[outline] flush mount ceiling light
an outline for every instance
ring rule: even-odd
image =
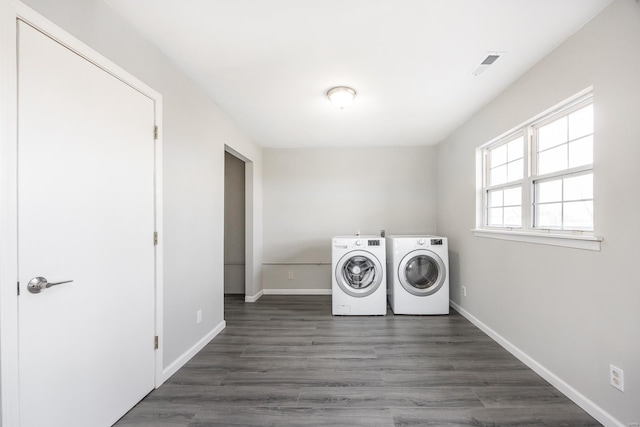
[[[355,90],[349,87],[343,86],[337,86],[339,87],[334,87],[328,90],[326,94],[327,98],[337,107],[341,110],[351,105],[355,98],[356,94]]]

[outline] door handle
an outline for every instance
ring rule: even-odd
[[[73,282],[73,280],[61,281],[62,282],[49,283],[46,278],[42,277],[34,277],[28,282],[27,287],[28,291],[35,294],[39,293],[44,290],[51,287],[67,283]]]

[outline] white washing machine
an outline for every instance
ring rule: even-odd
[[[389,303],[394,314],[434,315],[449,314],[449,285],[448,262],[448,245],[447,238],[436,236],[387,236],[387,282]]]
[[[375,236],[340,236],[332,238],[332,315],[386,315],[387,309],[386,262],[386,242],[384,238]]]

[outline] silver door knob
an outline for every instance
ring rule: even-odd
[[[46,278],[42,277],[34,277],[28,282],[27,287],[28,291],[35,294],[39,293],[44,290],[53,286],[73,282],[73,280],[64,281],[52,283],[49,283]]]

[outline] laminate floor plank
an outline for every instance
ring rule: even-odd
[[[198,354],[187,363],[184,367],[200,367],[225,370],[236,372],[262,372],[288,370],[290,371],[294,370],[298,371],[307,369],[309,360],[305,358],[295,357],[266,358],[256,357],[244,357],[240,358],[236,357],[211,357],[211,355],[202,355]]]
[[[503,370],[469,371],[449,370],[447,371],[421,371],[407,372],[387,371],[382,373],[385,385],[409,387],[480,387],[503,386],[536,386],[543,387],[549,384],[534,372],[530,370]]]
[[[245,303],[242,296],[225,296],[225,318],[227,327],[164,384],[150,394],[118,422],[115,426],[199,427],[210,426],[337,427],[464,426],[599,426],[598,422],[454,310],[447,316],[395,316],[389,309],[386,316],[331,316],[331,296],[284,296],[268,295],[253,303]]]
[[[396,427],[466,427],[470,426],[477,427],[506,427],[515,426],[520,427],[524,426],[531,427],[589,427],[602,425],[587,414],[578,412],[571,405],[555,406],[543,409],[539,408],[500,408],[413,408],[391,409]]]
[[[300,346],[249,345],[242,354],[242,356],[258,357],[294,357],[317,358],[376,358],[376,350],[374,346],[354,345],[343,344],[333,345],[328,344],[324,345]]]
[[[185,366],[165,382],[168,384],[199,385],[215,386],[220,385],[229,372],[229,370],[223,369],[211,368],[207,366]]]
[[[298,398],[298,389],[287,386],[258,385],[246,386],[210,386],[173,384],[169,383],[162,386],[147,396],[144,401],[155,402],[180,403],[189,405],[194,404],[219,404],[227,406],[295,406]]]
[[[331,359],[323,358],[309,359],[306,364],[306,370],[329,371],[371,370],[376,372],[389,371],[406,371],[411,372],[418,371],[450,371],[455,369],[453,365],[445,360],[433,360],[426,358],[393,358],[389,357],[383,358],[380,357],[372,359]]]
[[[116,424],[118,426],[152,427],[156,426],[161,427],[188,427],[197,413],[203,412],[203,406],[191,404],[174,404],[161,401],[154,402],[146,400],[141,402]]]
[[[300,391],[298,406],[321,407],[376,408],[447,407],[460,407],[464,408],[477,407],[483,407],[483,403],[470,388],[442,390],[431,388],[413,388],[409,390],[405,388],[393,387],[303,387]]]
[[[306,370],[301,372],[297,371],[244,372],[236,372],[226,375],[221,385],[225,386],[230,385],[267,385],[280,386],[284,385],[293,387],[308,386],[341,387],[384,387],[382,376],[380,372],[372,371],[355,371],[355,370],[343,372],[335,371],[312,371]]]
[[[212,408],[198,414],[187,427],[229,427],[233,426],[254,427],[394,427],[394,421],[390,409],[386,408],[367,409],[339,408],[308,408],[304,407],[292,408],[248,408],[240,412],[227,408]]]
[[[533,387],[509,386],[497,386],[491,387],[472,388],[472,390],[478,397],[485,407],[492,408],[511,407],[509,408],[520,407],[547,406],[562,404],[565,405],[570,405],[571,401],[564,395],[552,386],[537,386]]]

